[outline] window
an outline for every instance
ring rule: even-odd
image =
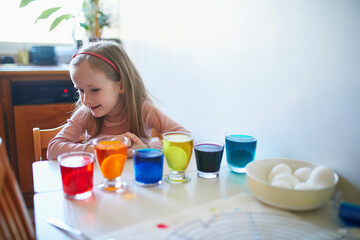
[[[75,39],[81,39],[81,36],[83,29],[79,27],[76,23],[79,19],[73,19],[61,22],[53,31],[49,32],[50,27],[52,22],[56,17],[51,15],[48,19],[40,20],[35,24],[35,21],[42,12],[48,8],[61,6],[62,8],[58,11],[59,14],[66,13],[70,13],[77,16],[81,8],[82,0],[59,0],[55,1],[39,0],[32,2],[27,6],[23,8],[19,8],[20,0],[14,1],[0,1],[0,19],[1,27],[0,42],[25,42],[48,43],[73,43]]]

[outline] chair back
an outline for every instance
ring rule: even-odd
[[[33,128],[34,151],[35,155],[35,161],[39,161],[43,160],[43,156],[46,156],[46,153],[49,141],[57,135],[62,129],[65,125],[61,125],[61,126],[55,128],[49,129],[45,129]]]
[[[21,239],[35,239],[35,235],[34,226],[32,222],[19,186],[12,169],[10,166],[10,162],[7,154],[5,144],[0,137],[0,239]]]

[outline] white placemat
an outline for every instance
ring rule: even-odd
[[[152,239],[188,240],[205,239],[209,240],[234,239],[337,239],[341,239],[341,236],[335,232],[322,229],[313,224],[307,222],[288,212],[266,206],[258,201],[251,195],[247,193],[241,193],[231,197],[219,200],[162,218],[154,219],[115,231],[110,232],[94,238],[98,240],[109,239],[129,240]]]

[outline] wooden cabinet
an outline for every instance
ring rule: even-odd
[[[32,162],[34,161],[34,153],[32,129],[35,127],[44,128],[51,128],[56,127],[66,122],[74,108],[74,103],[59,103],[32,105],[20,105],[14,106],[12,100],[12,95],[11,86],[13,82],[20,81],[45,81],[66,80],[71,81],[68,73],[67,66],[39,67],[12,67],[0,67],[0,108],[1,112],[0,115],[1,119],[0,126],[0,136],[5,138],[12,167],[18,179],[20,187],[22,191],[27,204],[31,208],[33,200]]]
[[[53,128],[61,125],[65,123],[74,106],[68,103],[64,103],[62,104],[51,104],[37,105],[15,106],[14,107],[15,136],[16,142],[18,165],[18,174],[20,186],[24,193],[33,193],[32,170],[32,163],[35,158],[34,154],[33,137],[32,129],[35,127],[44,128]]]

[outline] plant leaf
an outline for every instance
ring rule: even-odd
[[[54,8],[50,8],[42,12],[40,16],[36,19],[35,23],[37,23],[38,20],[42,19],[46,19],[52,14],[60,9],[62,7],[56,7]]]
[[[82,27],[87,31],[91,30],[90,29],[90,28],[87,24],[83,23],[80,23],[81,28]]]
[[[19,8],[25,7],[26,6],[30,3],[36,0],[21,0],[21,2]]]
[[[65,20],[69,20],[70,18],[74,18],[74,15],[70,14],[65,14],[63,15],[62,15],[56,18],[52,23],[49,31],[51,31],[58,26],[61,22],[61,21]]]

